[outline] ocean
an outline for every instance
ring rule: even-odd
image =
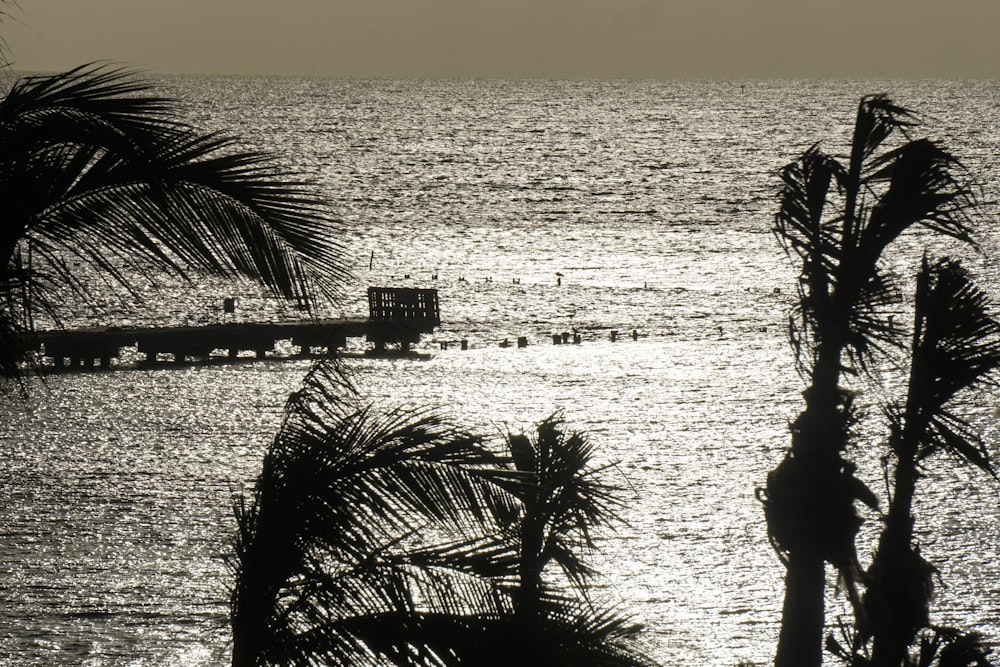
[[[936,138],[957,154],[981,188],[977,254],[958,249],[984,288],[1000,304],[997,153],[1000,142],[1000,81],[616,81],[366,80],[164,76],[153,79],[194,125],[235,135],[248,147],[274,151],[285,164],[309,176],[332,202],[355,279],[325,315],[364,316],[367,285],[433,287],[440,291],[442,326],[417,346],[427,359],[356,359],[348,362],[366,396],[379,405],[431,406],[461,424],[496,439],[560,411],[568,427],[586,433],[626,502],[621,524],[601,535],[594,594],[646,625],[645,641],[662,664],[734,667],[742,660],[767,665],[773,654],[780,616],[783,569],[770,546],[756,491],[789,445],[787,424],[799,412],[804,382],[795,370],[785,324],[795,295],[796,270],[771,233],[780,168],[817,141],[831,154],[845,153],[860,96],[884,92],[921,115],[915,135]],[[0,411],[0,665],[224,665],[228,660],[226,552],[234,529],[231,495],[252,485],[289,393],[300,386],[308,361],[268,359],[54,375],[32,386],[30,401],[5,396]],[[994,646],[1000,641],[1000,511],[997,482],[943,459],[930,463],[917,495],[917,530],[924,555],[941,569],[932,621],[982,631]],[[141,299],[110,293],[95,311],[67,302],[70,322],[154,325],[219,321],[224,296],[238,296],[238,317],[248,321],[288,315],[252,287],[208,280],[192,285],[166,280],[139,287]],[[884,496],[879,400],[898,386],[896,369],[886,367],[884,388],[861,394],[870,409],[854,452],[863,478]],[[965,398],[969,415],[999,457],[996,390]],[[906,285],[927,236],[908,234],[887,265]],[[878,528],[878,516],[868,512],[858,549],[866,563]],[[829,622],[850,616],[830,577]],[[577,331],[580,345],[552,345],[552,334]],[[525,336],[527,348],[499,345]],[[933,252],[957,251],[934,239]]]

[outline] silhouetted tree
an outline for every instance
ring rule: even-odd
[[[335,222],[306,183],[284,174],[275,161],[264,154],[237,150],[234,141],[218,134],[199,133],[180,121],[170,102],[154,94],[151,87],[126,70],[85,65],[60,75],[27,77],[17,81],[0,103],[0,194],[5,206],[0,246],[0,379],[20,378],[24,333],[32,331],[34,313],[45,312],[58,321],[57,306],[69,291],[86,300],[92,297],[80,278],[78,261],[93,268],[120,288],[129,289],[137,279],[162,270],[186,278],[199,272],[256,279],[269,287],[276,295],[308,302],[316,293],[333,297],[346,274]]]
[[[957,263],[945,260],[931,264],[925,259],[917,279],[908,393],[904,406],[895,406],[888,411],[891,426],[890,445],[896,463],[893,478],[893,494],[874,560],[869,570],[861,628],[862,639],[872,636],[872,667],[899,666],[919,630],[929,626],[928,612],[935,569],[921,555],[913,537],[912,504],[922,463],[937,452],[946,452],[996,477],[985,447],[968,422],[949,408],[956,395],[985,381],[1000,365],[1000,325],[986,313],[986,298]]]
[[[842,374],[865,374],[879,349],[901,345],[900,334],[881,307],[894,300],[894,287],[878,267],[885,248],[914,224],[970,243],[968,211],[975,203],[970,189],[956,178],[957,161],[931,140],[908,138],[914,115],[882,95],[863,98],[858,107],[850,153],[846,166],[813,146],[798,160],[784,168],[775,232],[788,253],[801,261],[797,315],[790,320],[790,334],[799,367],[808,380],[804,409],[791,426],[792,443],[783,461],[769,474],[763,498],[770,537],[787,569],[781,629],[775,662],[778,667],[807,667],[821,664],[823,648],[825,563],[832,563],[839,571],[854,607],[861,605],[855,586],[860,574],[854,539],[862,521],[854,508],[857,500],[876,507],[876,497],[854,474],[854,465],[843,457],[855,417],[852,392],[841,386]],[[905,141],[889,143],[898,134]]]
[[[569,584],[585,595],[587,577],[594,573],[579,556],[580,549],[594,549],[590,530],[615,519],[614,508],[618,503],[613,488],[600,480],[601,469],[587,470],[593,449],[581,433],[565,433],[559,417],[553,415],[537,425],[534,439],[522,434],[511,434],[506,438],[516,470],[528,474],[532,483],[518,492],[521,502],[521,513],[518,519],[518,587],[514,596],[517,612],[529,624],[535,622],[539,614],[545,589],[543,573],[547,565],[553,563],[559,566]]]
[[[478,439],[430,414],[401,410],[380,414],[361,404],[346,378],[331,366],[320,365],[311,372],[301,390],[289,398],[282,428],[268,451],[250,502],[240,497],[237,506],[238,532],[231,564],[236,578],[232,593],[233,665],[362,664],[388,660],[393,664],[435,664],[448,653],[436,643],[449,641],[450,619],[487,609],[499,616],[506,601],[476,569],[503,570],[507,550],[483,548],[497,514],[513,514],[513,498],[499,487],[502,464]]]
[[[849,649],[831,637],[828,641],[831,651],[853,667],[893,667],[937,664],[988,665],[988,652],[976,634],[965,634],[953,629],[932,627],[928,616],[936,568],[922,556],[914,538],[912,506],[923,462],[938,452],[945,452],[994,476],[986,448],[968,422],[954,411],[953,401],[959,393],[990,381],[989,375],[1000,366],[1000,326],[986,311],[986,298],[956,261],[942,260],[932,263],[924,258],[916,283],[914,327],[910,347],[910,372],[905,403],[887,407],[890,429],[889,446],[895,462],[889,508],[873,561],[865,576],[866,591],[855,629],[844,638]]]
[[[271,446],[250,500],[240,495],[236,507],[239,528],[230,561],[235,577],[232,593],[233,664],[551,665],[556,664],[627,666],[656,664],[636,649],[639,627],[565,589],[549,589],[539,575],[547,562],[559,563],[579,591],[588,570],[574,553],[590,522],[604,517],[611,490],[584,470],[590,450],[580,435],[564,436],[555,419],[542,422],[538,440],[511,438],[531,451],[535,465],[512,470],[509,458],[491,453],[478,439],[430,414],[400,410],[383,413],[363,404],[341,372],[321,364],[309,375],[303,388],[289,399],[283,426]]]
[[[910,650],[894,663],[900,667],[994,667],[994,663],[990,662],[989,657],[992,651],[982,635],[977,632],[964,632],[953,628],[940,626],[928,626],[921,629],[912,640]],[[862,645],[859,649],[860,635],[855,628],[842,628],[844,643],[836,641],[831,635],[828,639],[827,646],[831,653],[842,660],[849,667],[869,667],[873,663]],[[844,645],[856,647],[850,651]]]
[[[616,489],[601,478],[605,468],[590,468],[593,448],[584,435],[578,432],[567,433],[559,416],[554,414],[537,425],[533,439],[523,434],[507,434],[507,445],[517,471],[527,474],[529,482],[512,489],[521,502],[519,514],[513,528],[517,559],[517,577],[513,592],[514,614],[508,625],[519,640],[504,652],[506,660],[489,664],[653,665],[652,659],[642,653],[638,640],[641,628],[612,611],[593,607],[588,596],[588,579],[594,574],[581,555],[596,548],[590,531],[619,519],[614,510],[621,505]],[[563,575],[559,582],[546,581],[545,572],[553,567]]]

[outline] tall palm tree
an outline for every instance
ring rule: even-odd
[[[850,153],[846,165],[813,146],[781,172],[783,183],[774,231],[788,254],[801,262],[797,316],[790,319],[790,335],[799,368],[808,381],[804,409],[791,426],[791,446],[783,461],[768,476],[766,489],[761,492],[770,537],[786,567],[785,597],[775,662],[778,667],[808,667],[821,664],[823,642],[825,562],[839,569],[853,602],[858,603],[853,584],[859,573],[854,539],[861,522],[854,505],[859,500],[874,506],[876,498],[854,475],[854,465],[843,457],[853,421],[852,393],[841,386],[842,374],[865,374],[879,350],[900,344],[900,333],[880,308],[893,299],[893,285],[879,269],[879,260],[887,246],[914,224],[971,243],[968,213],[975,203],[971,190],[956,178],[959,166],[953,156],[932,141],[908,138],[915,116],[883,95],[863,98],[858,106]],[[888,141],[901,135],[903,142]]]
[[[81,280],[76,263],[89,264],[119,287],[129,289],[137,277],[164,271],[189,279],[197,273],[248,277],[262,282],[278,295],[310,303],[315,296],[333,297],[346,277],[338,227],[321,200],[303,180],[285,175],[274,159],[264,154],[238,150],[233,140],[218,134],[199,133],[180,121],[170,102],[154,94],[152,87],[124,69],[89,64],[58,75],[29,77],[18,80],[0,104],[0,195],[5,207],[0,233],[0,351],[0,378],[20,378],[23,334],[32,330],[32,313],[45,312],[57,318],[56,305],[68,290],[85,299],[91,296]]]
[[[935,568],[923,558],[914,542],[912,504],[922,463],[938,452],[948,453],[996,477],[986,449],[969,423],[949,407],[956,395],[983,383],[1000,367],[1000,324],[987,314],[985,297],[958,263],[943,259],[932,264],[924,259],[917,281],[908,393],[904,406],[888,409],[891,426],[890,446],[896,461],[892,498],[875,556],[869,569],[860,640],[872,639],[871,667],[900,666],[920,630],[930,626],[928,612]]]

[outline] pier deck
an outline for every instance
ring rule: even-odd
[[[150,362],[155,362],[159,353],[172,353],[175,361],[206,358],[216,351],[224,349],[230,358],[237,358],[240,353],[249,351],[262,358],[275,349],[276,342],[286,340],[298,347],[302,356],[318,353],[331,355],[345,347],[347,338],[365,337],[380,352],[388,344],[397,344],[404,351],[417,342],[422,333],[429,333],[440,323],[436,290],[369,288],[370,313],[368,319],[317,319],[277,322],[233,322],[214,325],[137,328],[112,327],[33,332],[30,345],[52,361],[55,368],[65,368],[67,359],[71,368],[94,366],[97,360],[102,368],[111,367],[111,360],[120,357],[121,349],[133,347]]]

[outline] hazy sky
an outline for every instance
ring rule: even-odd
[[[1000,0],[19,0],[2,28],[18,70],[63,70],[89,61],[108,60],[154,71],[186,73],[255,73],[399,76],[684,77],[1000,77]]]

